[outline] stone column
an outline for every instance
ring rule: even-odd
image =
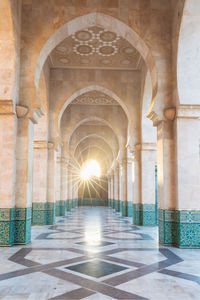
[[[155,172],[157,161],[157,159],[156,144],[152,143],[144,143],[142,144],[141,145],[141,203],[141,208],[142,214],[141,218],[142,224],[140,225],[151,226],[156,226],[157,224],[157,211],[158,209],[156,203],[156,197],[155,193],[156,189],[155,176]]]
[[[200,248],[200,204],[199,200],[200,186],[200,106],[180,106],[177,110],[174,122],[168,121],[169,125],[163,124],[163,122],[159,124],[158,129],[158,188],[159,210],[159,239],[161,244],[168,245],[174,245],[183,248]],[[161,154],[166,158],[163,162]],[[174,134],[174,141],[172,138],[172,131]],[[167,161],[168,165],[166,166]]]
[[[125,159],[120,162],[120,201],[121,199],[120,205],[120,209],[122,216],[128,216],[127,198],[127,160]]]
[[[43,141],[42,140],[38,141],[34,141],[34,153],[33,174],[33,193],[32,214],[32,224],[35,225],[43,225],[47,224],[47,205],[46,201],[47,195],[47,174],[48,152],[48,146],[47,141]]]
[[[61,215],[65,215],[65,211],[67,210],[68,206],[68,160],[63,157],[61,157],[60,162],[60,197],[62,205],[62,210]]]
[[[114,188],[115,186],[114,192],[115,206],[115,210],[118,212],[120,212],[120,201],[119,198],[120,200],[119,190],[120,192],[119,187],[119,174],[120,168],[119,170],[119,166],[118,164],[115,168],[114,173]]]
[[[110,175],[107,176],[108,182],[108,207],[112,206],[111,205],[110,200],[111,199],[110,196],[111,198],[110,192],[111,194],[110,181]]]
[[[157,143],[158,165],[158,195],[159,217],[159,242],[163,244],[174,244],[175,230],[173,221],[175,208],[176,208],[175,193],[175,189],[174,162],[174,140],[173,125],[173,121],[168,120],[164,121],[160,121],[157,127]]]
[[[132,217],[133,215],[133,173],[133,163],[132,158],[127,158],[127,175],[126,173],[127,179],[127,215],[128,217]]]
[[[12,101],[0,101],[0,147],[1,151],[0,158],[0,218],[0,246],[12,246],[14,243],[14,230],[15,208],[15,184],[16,172],[15,168],[16,160],[15,153],[16,141],[16,137],[17,119],[14,111],[14,107]]]
[[[33,122],[27,117],[28,109],[19,105],[17,114],[18,116],[17,141],[16,142],[16,172],[15,195],[15,217],[14,244],[25,244],[30,242],[31,238],[31,224],[32,202],[32,185],[33,163],[33,141],[34,133]]]
[[[68,167],[68,205],[67,210],[70,211],[71,211],[72,207],[72,175],[71,166],[69,162]]]
[[[59,156],[58,155],[56,162],[56,216],[65,216],[65,207],[66,209],[65,200],[67,200],[63,198],[62,191],[63,180],[66,180],[66,174],[65,176],[66,170],[66,166],[65,168],[66,160]]]
[[[174,123],[175,131],[175,162],[176,176],[175,180],[176,184],[176,211],[174,214],[178,222],[175,222],[177,234],[176,246],[184,248],[200,248],[200,106],[181,106],[177,109],[176,118]]]
[[[109,198],[110,196],[110,206],[112,209],[112,184],[111,175],[109,175],[109,182],[110,194]]]
[[[55,147],[53,142],[48,142],[48,166],[47,185],[47,224],[53,224],[55,223],[55,219],[56,199],[56,152]]]
[[[133,166],[132,171],[133,191],[133,224],[137,225],[141,225],[142,223],[142,219],[141,206],[142,208],[141,201],[141,148],[140,143],[139,145],[135,145],[135,147],[133,153],[133,158],[132,156],[133,161],[132,162]]]
[[[157,225],[157,211],[155,195],[155,177],[156,155],[156,145],[152,143],[145,143],[141,144],[137,144],[135,147],[134,158],[134,195],[133,199],[134,203],[133,207],[134,213],[134,224],[139,225],[149,226],[153,226]]]

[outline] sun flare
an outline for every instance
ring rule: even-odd
[[[99,163],[95,160],[90,160],[86,162],[83,166],[80,173],[80,176],[82,180],[88,180],[93,176],[98,177],[98,179],[101,175],[101,169]]]

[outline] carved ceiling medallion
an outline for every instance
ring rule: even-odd
[[[81,66],[89,68],[104,68],[131,69],[135,70],[140,68],[140,63],[141,57],[137,50],[130,45],[127,41],[115,33],[95,26],[77,32],[67,38],[54,49],[50,55],[52,67],[81,67]]]

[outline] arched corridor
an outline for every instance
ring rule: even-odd
[[[200,247],[200,108],[199,73],[200,67],[199,46],[200,7],[195,0],[111,0],[107,1],[97,0],[0,0],[0,217],[0,259],[6,259],[8,267],[3,263],[0,273],[0,297],[24,297],[30,274],[30,282],[39,271],[44,280],[41,284],[41,296],[45,299],[93,299],[98,295],[99,299],[162,299],[162,280],[175,278],[179,293],[170,281],[165,291],[171,288],[169,299],[183,299],[183,290],[185,284],[188,292],[184,299],[196,299],[200,275],[196,268],[200,265],[199,251]],[[101,278],[92,282],[90,273],[81,280],[74,269],[64,275],[62,266],[88,262],[88,271],[95,271]],[[62,281],[60,290],[46,292],[43,284],[50,276],[54,277],[53,285],[57,290],[58,280]],[[145,289],[139,289],[141,276],[145,283],[147,274],[151,274]],[[90,238],[98,239],[101,246],[96,245],[92,248],[87,244]],[[145,259],[150,248],[156,253],[152,255],[152,263]],[[196,258],[196,266],[190,266],[190,254]],[[15,289],[22,275],[24,279],[24,285],[19,284],[19,293]],[[95,257],[102,260],[94,266],[89,264]],[[110,269],[106,265],[109,260],[118,263]],[[28,259],[33,248],[37,249],[33,259]],[[63,265],[58,254],[52,254],[52,247],[63,257]],[[113,276],[112,269],[121,268],[120,273]],[[34,299],[33,290],[27,288],[27,294]],[[153,277],[157,281],[158,289],[152,286]],[[77,285],[77,281],[82,280],[82,284]],[[105,270],[112,273],[104,275]],[[55,267],[51,258],[55,258]]]

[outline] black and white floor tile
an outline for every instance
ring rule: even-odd
[[[32,228],[32,243],[26,246],[0,249],[0,299],[11,300],[76,299],[103,299],[174,300],[200,300],[200,250],[183,250],[174,248],[158,247],[157,228],[143,227],[138,227],[131,224],[131,219],[121,217],[110,208],[100,207],[82,207],[70,212],[67,216],[58,218],[55,226],[36,226]]]

